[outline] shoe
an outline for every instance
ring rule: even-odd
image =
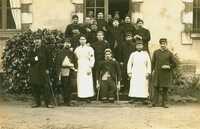
[[[113,99],[112,97],[108,99],[110,103],[114,103],[114,97]]]
[[[127,102],[130,104],[134,104],[134,100],[131,100]]]
[[[156,104],[152,104],[148,106],[151,107],[149,108],[156,107]]]
[[[41,106],[42,105],[37,104],[30,106],[33,108],[37,108]]]
[[[54,108],[54,106],[49,104],[50,105],[46,105],[47,108]]]
[[[162,107],[164,108],[168,108],[170,107],[165,104],[163,104]]]

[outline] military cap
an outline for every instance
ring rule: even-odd
[[[138,18],[136,23],[138,24],[140,22],[144,23],[144,21],[140,18]]]
[[[77,18],[79,17],[77,15],[73,15],[72,18],[72,19]]]
[[[159,43],[166,42],[167,42],[167,39],[165,38],[160,38]]]

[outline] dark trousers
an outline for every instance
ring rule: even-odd
[[[159,102],[160,94],[162,97],[162,105],[165,105],[167,101],[167,96],[168,88],[166,87],[155,87],[154,90],[153,104],[158,104]]]
[[[115,98],[115,95],[117,88],[115,84],[115,81],[111,79],[107,80],[102,80],[100,88],[100,94],[101,98]]]
[[[69,76],[62,76],[61,79],[61,91],[64,101],[64,103],[70,103],[71,99],[72,91],[72,87],[71,82]]]
[[[51,97],[50,93],[50,89],[48,85],[48,84],[41,85],[37,84],[32,84],[32,93],[35,101],[37,105],[41,105],[41,97],[43,96],[44,101],[46,106],[49,105],[50,101],[50,97]]]

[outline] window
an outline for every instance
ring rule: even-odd
[[[97,17],[96,16],[98,12],[103,12],[105,15],[105,1],[107,0],[85,0],[85,15],[88,16],[92,16],[93,14],[93,17]]]
[[[200,0],[194,0],[193,3],[193,32],[196,33],[200,33]]]
[[[0,0],[0,30],[14,30],[12,29],[16,30],[21,29],[21,15],[20,4],[20,0]]]

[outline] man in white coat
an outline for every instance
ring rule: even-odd
[[[130,85],[129,96],[131,99],[130,103],[132,103],[137,100],[141,101],[145,103],[147,98],[148,98],[149,94],[148,89],[148,80],[150,76],[151,70],[151,63],[149,55],[146,51],[143,51],[143,44],[142,40],[138,40],[137,42],[136,40],[136,50],[138,50],[134,52],[130,55],[127,66],[127,71],[128,75],[130,78]]]
[[[94,65],[95,60],[94,56],[94,52],[93,48],[87,45],[86,42],[87,41],[85,36],[80,36],[79,42],[80,40],[80,46],[75,49],[75,53],[77,57],[78,61],[77,78],[77,83],[78,97],[82,99],[86,99],[87,102],[91,102],[89,100],[89,98],[94,96],[93,80],[92,75],[92,69]]]

